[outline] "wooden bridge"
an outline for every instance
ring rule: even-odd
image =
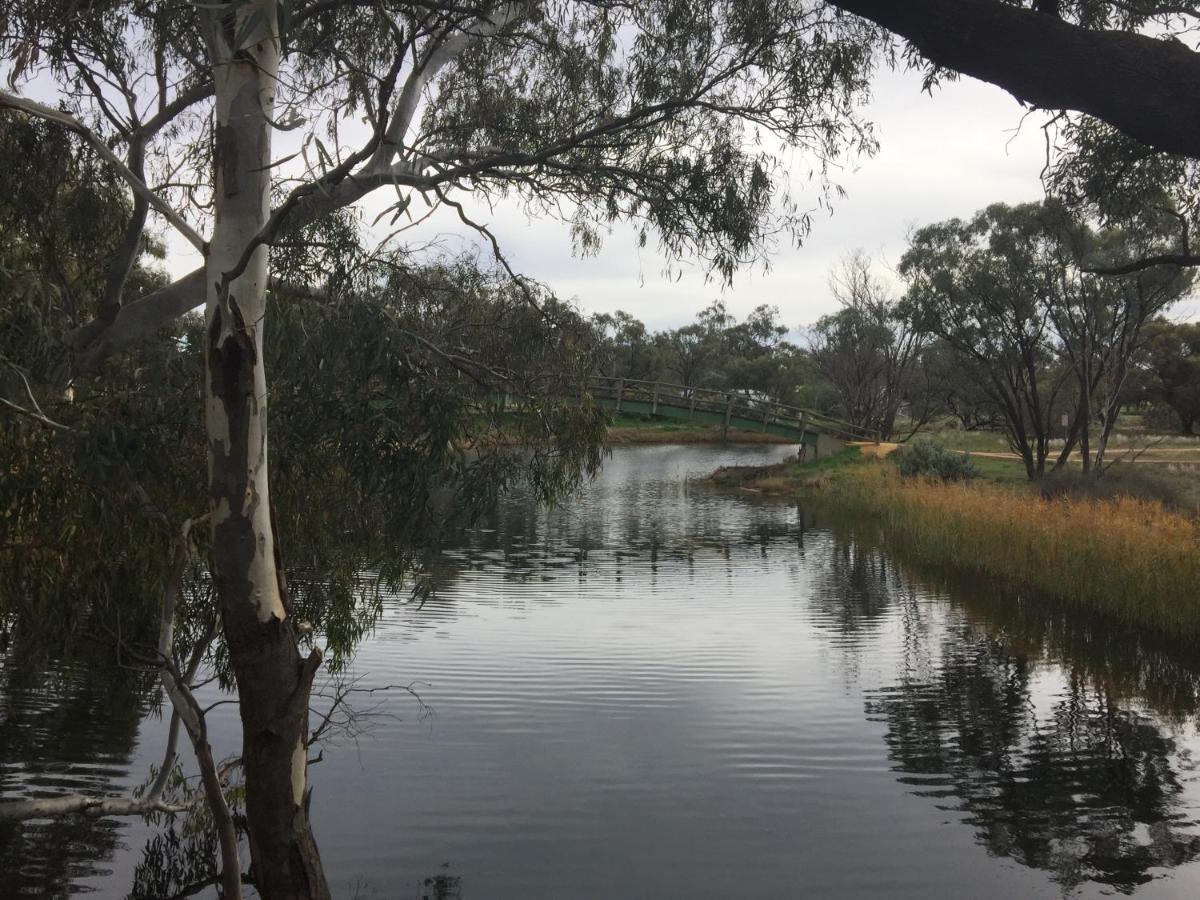
[[[593,400],[619,413],[674,419],[709,425],[771,434],[790,439],[801,445],[801,457],[811,459],[827,456],[839,450],[847,441],[875,441],[875,436],[855,427],[812,410],[779,403],[771,399],[749,397],[740,393],[688,387],[667,383],[598,376],[591,380],[589,387]]]

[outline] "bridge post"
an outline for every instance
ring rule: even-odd
[[[765,433],[768,429],[769,421],[771,416],[772,406],[770,402],[765,404],[764,409],[762,427],[762,431]]]
[[[801,413],[799,428],[801,437],[801,441],[799,451],[799,458],[800,462],[804,462],[806,458],[805,428],[809,413],[805,411]]]
[[[689,420],[693,418],[696,404],[696,393],[695,389],[690,390],[689,409]]]
[[[652,393],[652,404],[651,415],[653,416],[657,414],[657,409],[659,398],[660,385],[656,382],[654,385]]]
[[[734,404],[734,396],[730,393],[726,393],[727,402],[724,414],[723,429],[723,440],[726,440]]]
[[[621,408],[621,403],[623,394],[624,382],[624,378],[617,379],[615,402],[615,412],[619,413]]]

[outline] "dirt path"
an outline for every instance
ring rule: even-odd
[[[1126,450],[1115,451],[1110,447],[1108,461],[1131,461],[1141,464],[1147,463],[1200,465],[1200,448],[1151,448],[1144,451]],[[852,442],[854,446],[860,447],[863,456],[884,458],[899,448],[900,444],[892,442],[871,443],[865,442]],[[1018,463],[1022,457],[1009,451],[961,451],[973,457],[1014,461]],[[1073,453],[1070,459],[1077,460],[1079,454]],[[1160,454],[1171,454],[1164,459]],[[1191,454],[1181,458],[1178,454]]]

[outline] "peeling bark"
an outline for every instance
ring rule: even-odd
[[[243,259],[269,217],[271,124],[280,49],[267,24],[276,22],[275,5],[270,0],[241,8],[236,17],[213,18],[208,37],[215,81],[214,228],[205,268],[207,345],[206,409],[213,544],[213,571],[226,641],[238,688],[242,723],[247,822],[255,883],[263,898],[327,898],[329,894],[309,820],[305,752],[296,753],[308,735],[308,700],[321,653],[301,657],[275,545],[268,481],[267,392],[262,350],[268,280],[266,247],[260,246]],[[233,35],[249,31],[241,46],[233,46]],[[257,28],[245,26],[249,16],[259,16]]]

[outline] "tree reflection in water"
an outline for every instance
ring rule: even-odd
[[[128,773],[140,723],[148,708],[145,677],[102,664],[100,648],[84,645],[72,660],[51,662],[29,658],[19,641],[0,658],[0,799],[70,792],[101,796]],[[72,881],[103,874],[114,847],[119,843],[125,823],[114,818],[75,817],[0,823],[0,897],[57,897],[67,893]]]
[[[1174,729],[1195,727],[1200,667],[1191,653],[1099,622],[978,585],[915,577],[870,538],[810,511],[739,516],[736,506],[695,502],[685,515],[648,516],[621,480],[612,494],[546,512],[529,503],[504,504],[422,572],[443,615],[412,619],[407,628],[444,628],[462,597],[449,588],[478,569],[508,581],[584,578],[645,578],[684,572],[735,578],[748,558],[768,557],[771,566],[792,566],[795,594],[779,597],[780,615],[796,610],[820,648],[837,647],[836,669],[856,691],[869,678],[883,687],[866,692],[866,717],[880,724],[896,777],[908,790],[967,824],[986,851],[1047,872],[1065,891],[1089,883],[1124,892],[1200,855],[1200,838],[1188,812],[1190,763]],[[39,669],[15,658],[15,645],[0,675],[0,794],[26,789],[22,767],[53,774],[56,751],[94,779],[97,792],[144,773],[127,771],[139,720],[154,692],[136,683],[115,688],[95,666],[79,683],[43,685]],[[59,896],[79,874],[95,874],[122,837],[119,823],[75,818],[0,834],[0,895]],[[344,556],[315,559],[292,579],[297,600],[344,642],[348,656],[376,614],[404,597],[350,546]],[[174,896],[212,877],[212,849],[208,832],[179,822],[146,845],[130,898]],[[356,896],[458,898],[465,892],[458,876],[445,872],[401,886],[363,885]],[[471,887],[486,894],[488,885],[473,878]],[[323,610],[350,610],[343,619]]]
[[[897,604],[904,648],[898,680],[867,695],[867,716],[886,725],[885,743],[901,782],[946,810],[959,813],[988,852],[1046,871],[1065,891],[1090,881],[1128,894],[1155,877],[1154,870],[1182,865],[1200,855],[1200,837],[1183,801],[1183,780],[1190,772],[1189,758],[1168,731],[1195,718],[1198,671],[1180,651],[1095,621],[1076,610],[1070,613],[977,586],[949,585],[949,602],[935,602],[894,562],[867,546],[842,539],[827,560],[828,574],[844,582],[848,601],[838,624],[851,631],[874,627],[883,605]],[[1136,711],[1138,702],[1148,703],[1167,721],[1163,727]]]
[[[1153,878],[1150,869],[1187,863],[1200,852],[1200,837],[1186,831],[1176,802],[1181,792],[1174,741],[1134,711],[1121,708],[1108,693],[1072,676],[1067,693],[1039,708],[1026,659],[964,626],[944,652],[937,676],[931,680],[904,680],[875,694],[867,703],[867,714],[886,723],[889,754],[913,791],[963,813],[988,851],[1049,872],[1065,888],[1090,880],[1128,892]]]

